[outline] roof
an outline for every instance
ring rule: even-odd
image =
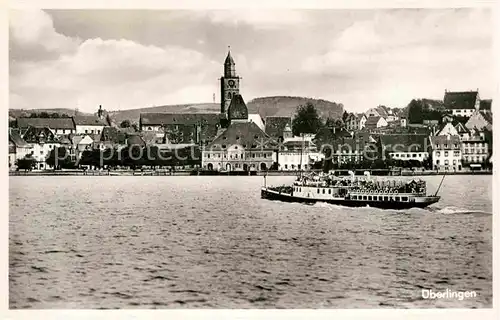
[[[231,55],[230,51],[229,50],[226,58],[224,64],[230,64],[234,65],[235,63]]]
[[[457,150],[461,149],[460,142],[460,136],[456,136],[452,135],[454,136],[431,136],[430,139],[431,144],[434,148],[438,148],[442,150],[450,150],[457,149]],[[457,145],[457,147],[454,146]]]
[[[17,123],[19,128],[27,128],[31,126],[34,127],[47,127],[51,129],[74,129],[75,127],[72,118],[18,118]]]
[[[140,113],[140,123],[143,125],[165,125],[169,124],[190,125],[203,124],[201,123],[212,124],[218,124],[220,121],[220,113]]]
[[[23,147],[27,147],[28,145],[26,142],[17,131],[12,130],[9,135],[9,141],[13,143],[16,147],[20,148]]]
[[[386,107],[381,105],[382,106],[378,106],[375,108],[381,117],[387,118],[388,116],[389,115]]]
[[[145,147],[146,145],[145,141],[138,135],[132,135],[127,138],[127,145],[130,146],[138,146]]]
[[[465,92],[446,92],[444,98],[444,105],[446,109],[474,109],[478,93],[477,91],[469,91]]]
[[[490,124],[492,125],[493,124],[493,120],[492,113],[488,111],[480,111],[480,112],[485,120]]]
[[[109,142],[117,144],[125,144],[126,140],[126,133],[124,132],[120,129],[112,127],[104,127],[101,134],[101,138],[100,141],[105,142]]]
[[[228,118],[230,121],[233,120],[239,120],[248,119],[248,109],[243,99],[243,98],[240,94],[236,94],[232,97],[228,111]]]
[[[455,125],[455,128],[459,134],[466,133],[467,133],[470,131],[460,122]]]
[[[267,116],[265,120],[265,133],[270,136],[276,138],[282,136],[285,128],[288,124],[291,128],[291,121],[292,123],[291,117]]]
[[[350,152],[347,153],[355,153],[355,150],[359,152],[364,151],[368,152],[377,150],[376,143],[361,139],[349,138],[343,138],[333,145],[334,152],[338,152],[338,151],[342,152],[345,150]]]
[[[480,105],[479,109],[482,110],[489,110],[491,111],[492,100],[490,99],[486,99],[488,100],[482,100],[480,101]]]
[[[383,135],[380,135],[379,138],[380,143],[383,149],[388,152],[422,152],[426,151],[426,140],[428,137],[427,135],[409,134],[387,134]]]
[[[227,129],[218,136],[209,144],[209,148],[218,149],[223,146],[229,147],[236,144],[241,145],[245,148],[267,148],[276,143],[276,141],[270,137],[253,122],[234,122],[229,125]]]
[[[30,126],[26,131],[23,136],[23,139],[28,143],[38,143],[42,142],[49,143],[58,143],[58,140],[52,131],[47,127],[36,127]]]
[[[365,123],[365,127],[376,127],[378,123],[381,118],[380,116],[370,116],[372,117],[368,117]]]
[[[74,116],[73,119],[75,125],[88,125],[103,126],[107,126],[106,120],[102,119],[101,119],[96,116],[84,116],[80,115],[78,116]]]

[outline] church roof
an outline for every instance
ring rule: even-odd
[[[277,142],[270,137],[253,122],[234,122],[229,125],[228,128],[219,135],[210,143],[208,147],[214,150],[217,149],[225,149],[235,144],[243,146],[243,148],[268,148],[273,146]]]
[[[477,91],[468,91],[466,92],[446,92],[444,98],[444,104],[446,109],[474,109],[476,100],[478,93]]]
[[[248,109],[244,101],[242,96],[239,94],[235,94],[232,99],[230,105],[228,109],[228,118],[230,121],[233,120],[239,120],[248,119]]]
[[[168,125],[166,124],[193,125],[202,123],[211,124],[216,124],[220,122],[220,114],[216,113],[140,113],[140,120],[142,125]]]
[[[229,50],[226,58],[224,64],[232,64],[234,65],[235,63],[231,55],[230,51]]]
[[[30,127],[30,126],[35,127],[47,127],[51,129],[74,129],[75,127],[72,118],[18,118],[17,123],[19,128],[23,128],[24,129]]]

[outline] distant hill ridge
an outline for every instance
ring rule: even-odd
[[[341,119],[344,109],[342,104],[321,99],[317,99],[302,97],[280,96],[272,96],[270,97],[259,97],[246,102],[248,108],[250,113],[259,113],[264,119],[268,116],[293,116],[298,106],[311,102],[323,117],[330,117],[336,119]],[[109,110],[108,112],[113,121],[118,124],[125,120],[129,120],[134,123],[139,121],[140,113],[205,113],[216,113],[220,112],[220,103],[198,103],[196,104],[185,104],[157,106],[124,110]],[[71,116],[75,115],[75,109],[34,109],[30,110],[12,109],[9,110],[9,115],[14,117],[27,116],[31,113],[37,113],[44,112],[51,113],[56,112],[61,114],[65,113]],[[78,112],[82,115],[91,115],[88,113]]]

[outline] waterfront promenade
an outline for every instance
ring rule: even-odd
[[[193,169],[187,170],[177,170],[173,171],[163,170],[82,170],[48,170],[26,171],[10,171],[9,176],[185,176],[196,175],[229,176],[262,176],[266,175],[273,176],[294,176],[299,174],[299,171],[233,171],[229,172],[213,171],[206,171]],[[365,169],[355,169],[356,175],[363,175],[364,171],[368,171],[371,175],[378,176],[423,176],[442,175],[446,173],[446,175],[492,175],[492,170],[483,170],[471,171],[472,170],[454,171],[416,170],[395,170]],[[348,176],[349,170],[335,170],[339,176]],[[322,170],[311,170],[319,172]]]

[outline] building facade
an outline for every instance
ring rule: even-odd
[[[46,169],[51,168],[45,162],[48,157],[54,148],[58,148],[60,145],[60,143],[54,132],[47,127],[29,127],[23,136],[23,138],[31,149],[31,153],[33,157],[36,161],[36,169]]]
[[[444,99],[443,100],[445,109],[452,113],[453,116],[465,117],[469,117],[475,112],[473,111],[479,110],[480,105],[480,101],[479,92],[477,91],[451,92],[445,91]]]
[[[432,165],[434,170],[441,171],[457,171],[462,170],[462,148],[460,138],[458,135],[453,136],[450,135],[446,136],[430,136],[430,143],[432,151]]]
[[[17,125],[23,135],[29,127],[47,127],[57,136],[75,133],[76,129],[72,118],[18,118],[17,121]]]

